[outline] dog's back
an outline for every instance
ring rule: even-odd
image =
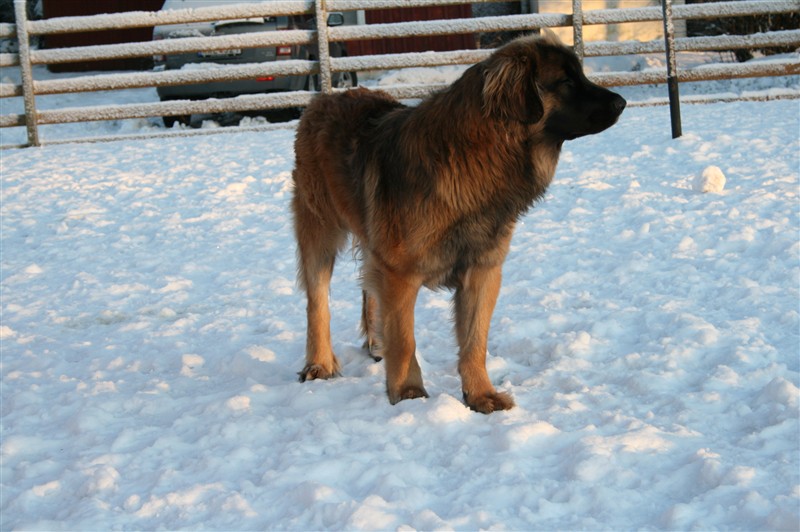
[[[356,88],[342,93],[330,94],[321,94],[315,97],[305,110],[298,126],[295,147],[297,163],[302,166],[311,161],[329,154],[345,155],[351,153],[358,138],[368,135],[373,123],[392,110],[405,107],[386,93],[362,88]]]
[[[353,151],[370,136],[376,122],[388,113],[406,107],[384,92],[357,88],[342,93],[317,95],[305,110],[298,126],[295,143],[295,169],[293,175],[296,199],[298,194],[306,196],[303,202],[321,214],[331,215],[335,213],[348,219],[324,220],[324,223],[335,223],[357,233],[364,221],[354,213],[363,213],[363,202],[364,186],[362,172],[354,168]]]

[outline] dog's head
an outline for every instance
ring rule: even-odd
[[[483,69],[483,110],[487,118],[531,124],[543,123],[545,131],[561,140],[569,140],[582,136],[601,132],[614,124],[625,107],[626,101],[619,95],[595,84],[587,79],[576,56],[570,49],[563,45],[554,33],[546,30],[542,36],[522,37],[511,42],[499,49],[481,64]]]

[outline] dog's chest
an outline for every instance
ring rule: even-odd
[[[492,266],[502,263],[507,252],[508,244],[515,224],[513,220],[489,216],[471,216],[458,221],[445,230],[438,239],[430,243],[429,250],[417,264],[426,279],[426,285],[430,287],[445,286],[452,288],[456,286],[461,275],[470,268]]]

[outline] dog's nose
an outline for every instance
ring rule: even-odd
[[[619,95],[615,95],[615,97],[611,105],[613,110],[619,115],[625,108],[627,103],[625,99]]]

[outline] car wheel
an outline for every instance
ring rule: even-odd
[[[357,84],[357,76],[355,72],[338,72],[340,73],[333,73],[332,84],[334,88],[345,89],[354,88]]]
[[[357,86],[357,76],[355,72],[339,72],[337,73],[333,73],[332,80],[332,87],[339,89],[348,89]],[[307,78],[306,90],[314,92],[318,92],[320,89],[319,79],[318,75],[312,75]]]
[[[188,126],[191,120],[191,115],[178,115],[176,116],[163,116],[162,118],[165,128],[169,129],[173,127],[176,123]]]

